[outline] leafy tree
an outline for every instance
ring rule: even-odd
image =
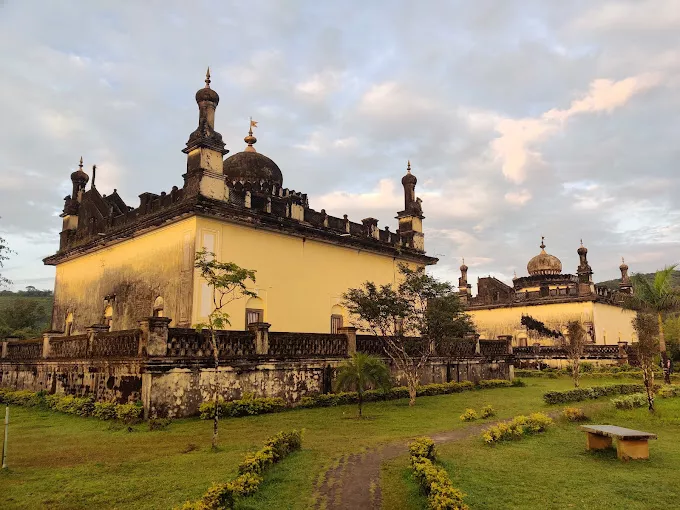
[[[8,247],[6,240],[0,236],[0,268],[4,268],[4,262],[9,259],[9,255],[14,252]],[[7,278],[0,273],[0,288],[10,285],[12,282]]]
[[[638,341],[633,345],[636,350],[642,371],[644,385],[645,385],[648,402],[648,407],[650,411],[654,411],[654,360],[659,349],[658,338],[660,338],[658,317],[651,313],[639,312],[632,321],[633,327],[638,335]]]
[[[242,268],[231,262],[217,262],[215,254],[204,249],[195,254],[195,266],[199,271],[201,276],[207,283],[210,289],[213,303],[213,311],[207,315],[208,322],[195,325],[197,332],[202,333],[202,329],[208,329],[210,334],[210,345],[213,355],[215,370],[214,398],[215,410],[213,426],[212,449],[217,449],[219,417],[219,399],[220,389],[218,369],[219,365],[219,346],[217,342],[217,331],[225,328],[230,325],[229,315],[224,309],[230,302],[257,294],[247,289],[247,281],[255,283],[255,271]]]
[[[338,367],[336,382],[336,388],[342,390],[355,390],[358,395],[358,415],[362,418],[363,395],[366,389],[375,388],[388,388],[390,384],[390,376],[388,368],[382,360],[377,357],[367,354],[357,352],[348,360]]]
[[[664,316],[670,312],[677,310],[680,306],[680,302],[677,291],[672,286],[672,275],[677,265],[672,265],[656,272],[652,282],[643,275],[638,274],[632,275],[633,293],[626,306],[644,313],[650,313],[656,316],[658,324],[658,344],[664,370],[666,384],[670,384],[670,372],[667,368],[668,358],[664,332]]]
[[[419,373],[433,352],[436,343],[444,343],[458,339],[475,330],[470,317],[466,313],[450,283],[442,282],[426,274],[424,268],[412,269],[401,263],[399,269],[401,282],[395,287],[389,284],[379,286],[372,282],[366,282],[359,288],[349,289],[343,296],[343,303],[357,326],[381,338],[384,352],[404,375],[409,391],[409,405],[415,404]]]
[[[47,324],[49,316],[42,304],[34,299],[20,297],[12,300],[0,309],[0,336],[17,336],[21,338],[25,338],[38,335]]]
[[[667,346],[669,359],[673,360],[676,367],[676,371],[680,361],[680,316],[676,316],[674,317],[667,317],[664,323],[664,335]]]
[[[579,387],[580,370],[580,361],[583,354],[584,348],[586,341],[586,333],[583,327],[579,321],[573,320],[568,322],[567,329],[568,340],[566,346],[567,354],[571,362],[573,382],[575,387]]]

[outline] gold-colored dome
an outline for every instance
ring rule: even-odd
[[[562,262],[556,257],[547,253],[545,250],[545,245],[542,237],[542,242],[540,246],[541,252],[530,260],[527,265],[527,270],[530,276],[539,275],[561,274],[562,270]]]

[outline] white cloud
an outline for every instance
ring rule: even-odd
[[[677,0],[644,0],[626,1],[616,0],[598,5],[587,11],[574,22],[574,26],[581,29],[632,30],[638,29],[651,30],[680,29],[680,11]]]
[[[521,206],[528,202],[532,197],[531,193],[525,189],[520,190],[512,192],[505,193],[504,197],[507,202],[512,204]]]

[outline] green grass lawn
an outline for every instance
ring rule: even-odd
[[[585,435],[576,424],[561,419],[546,433],[492,446],[484,444],[479,435],[457,442],[438,446],[439,458],[455,485],[467,494],[465,501],[473,509],[560,509],[564,508],[645,510],[675,508],[680,504],[680,399],[657,399],[657,412],[652,415],[645,409],[617,411],[606,398],[596,402],[571,404],[584,408],[590,418],[589,423],[612,424],[658,433],[658,441],[650,441],[650,460],[624,462],[618,460],[615,449],[589,453],[585,448]],[[412,477],[407,455],[384,464],[382,471],[383,509],[422,509],[426,501]]]
[[[247,451],[259,449],[267,437],[281,430],[305,428],[303,450],[293,454],[267,472],[259,493],[239,504],[242,509],[286,508],[307,509],[315,502],[315,489],[327,469],[336,464],[341,456],[381,444],[468,426],[457,418],[467,406],[479,409],[486,404],[493,405],[501,419],[528,412],[551,409],[542,402],[542,393],[551,389],[568,389],[572,383],[567,379],[527,379],[528,387],[495,389],[419,398],[415,407],[409,408],[406,400],[366,404],[367,419],[357,420],[354,406],[300,410],[275,414],[223,420],[220,426],[220,452],[210,452],[211,423],[190,418],[173,422],[167,430],[151,432],[142,424],[130,431],[118,424],[33,409],[12,408],[8,462],[11,469],[0,474],[0,508],[170,508],[201,496],[212,482],[225,482],[236,474],[237,465]],[[607,494],[603,504],[625,491],[615,480],[633,472],[634,497],[655,496],[675,489],[658,483],[662,475],[670,481],[680,466],[680,408],[670,409],[671,400],[659,400],[660,415],[649,419],[642,410],[623,413],[610,419],[620,425],[632,425],[659,432],[660,440],[651,445],[651,462],[621,464],[609,457],[594,457],[583,453],[585,440],[574,425],[559,425],[546,434],[515,443],[490,448],[473,439],[441,447],[442,456],[455,484],[465,491],[473,508],[545,508],[545,501],[555,508],[567,507],[573,501],[575,508],[591,508],[580,504],[586,492],[581,484],[600,495]],[[421,508],[424,500],[409,477],[405,456],[387,464],[383,471],[383,499],[385,508]],[[596,380],[592,385],[626,381]],[[491,493],[502,494],[503,500],[495,499]],[[554,490],[559,485],[570,489]]]

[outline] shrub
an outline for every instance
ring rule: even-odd
[[[409,448],[411,463],[415,479],[428,497],[428,507],[433,510],[468,510],[467,505],[463,502],[464,494],[454,487],[446,471],[434,463],[434,442],[429,438],[424,437],[417,439],[410,443]]]
[[[141,421],[143,414],[143,410],[142,406],[137,403],[130,403],[126,404],[120,404],[116,406],[116,416],[119,420],[128,425],[139,423]]]
[[[480,380],[478,384],[479,387],[484,389],[487,388],[510,387],[512,386],[512,381],[508,380],[500,379],[491,379],[489,380]]]
[[[595,367],[594,367],[593,363],[589,362],[581,362],[580,365],[580,371],[584,373],[589,373],[593,372]]]
[[[642,393],[636,393],[612,399],[612,402],[617,409],[621,409],[628,410],[636,408],[643,407],[648,403],[646,394]]]
[[[526,387],[526,383],[521,379],[517,378],[514,378],[512,381],[512,387]]]
[[[548,392],[543,395],[544,401],[548,404],[560,404],[598,398],[604,396],[629,394],[644,391],[644,386],[641,384],[617,384],[605,386],[596,386],[585,388],[576,388],[571,390],[561,391],[552,391]]]
[[[528,416],[519,415],[508,422],[502,422],[494,426],[487,428],[482,434],[482,439],[488,444],[492,444],[499,441],[514,439],[522,437],[524,435],[533,434],[545,431],[549,425],[553,423],[552,419],[543,413],[533,413]]]
[[[148,427],[150,431],[165,430],[173,421],[169,418],[151,418],[148,422]]]
[[[409,453],[411,458],[422,457],[434,461],[436,457],[436,450],[434,441],[428,437],[421,437],[415,439],[409,443]]]
[[[461,421],[472,421],[477,420],[478,416],[475,410],[470,408],[467,408],[464,413],[460,416]]]
[[[680,396],[680,386],[676,385],[667,385],[661,387],[658,392],[658,395],[662,398],[669,398],[676,397]]]
[[[568,421],[575,422],[584,421],[588,419],[585,414],[581,408],[571,407],[565,407],[563,411],[563,415]]]
[[[263,480],[260,475],[272,464],[281,460],[290,453],[301,448],[302,436],[302,431],[293,430],[289,432],[280,432],[266,441],[264,446],[259,452],[247,454],[243,461],[239,466],[239,475],[230,482],[221,484],[214,484],[199,501],[186,503],[177,510],[205,510],[230,509],[234,508],[236,498],[246,497],[254,494]]]
[[[481,413],[481,418],[485,419],[491,417],[495,416],[495,411],[491,405],[487,405],[482,408]]]
[[[227,401],[219,400],[220,412],[220,417],[238,417],[242,416],[264,414],[268,413],[279,412],[287,408],[286,403],[282,398],[276,397],[272,397],[256,398],[251,397],[243,399]],[[199,410],[201,419],[214,419],[215,405],[214,401],[207,401],[200,405]]]
[[[102,420],[109,420],[117,418],[117,404],[113,402],[95,402],[94,407],[93,416]]]

